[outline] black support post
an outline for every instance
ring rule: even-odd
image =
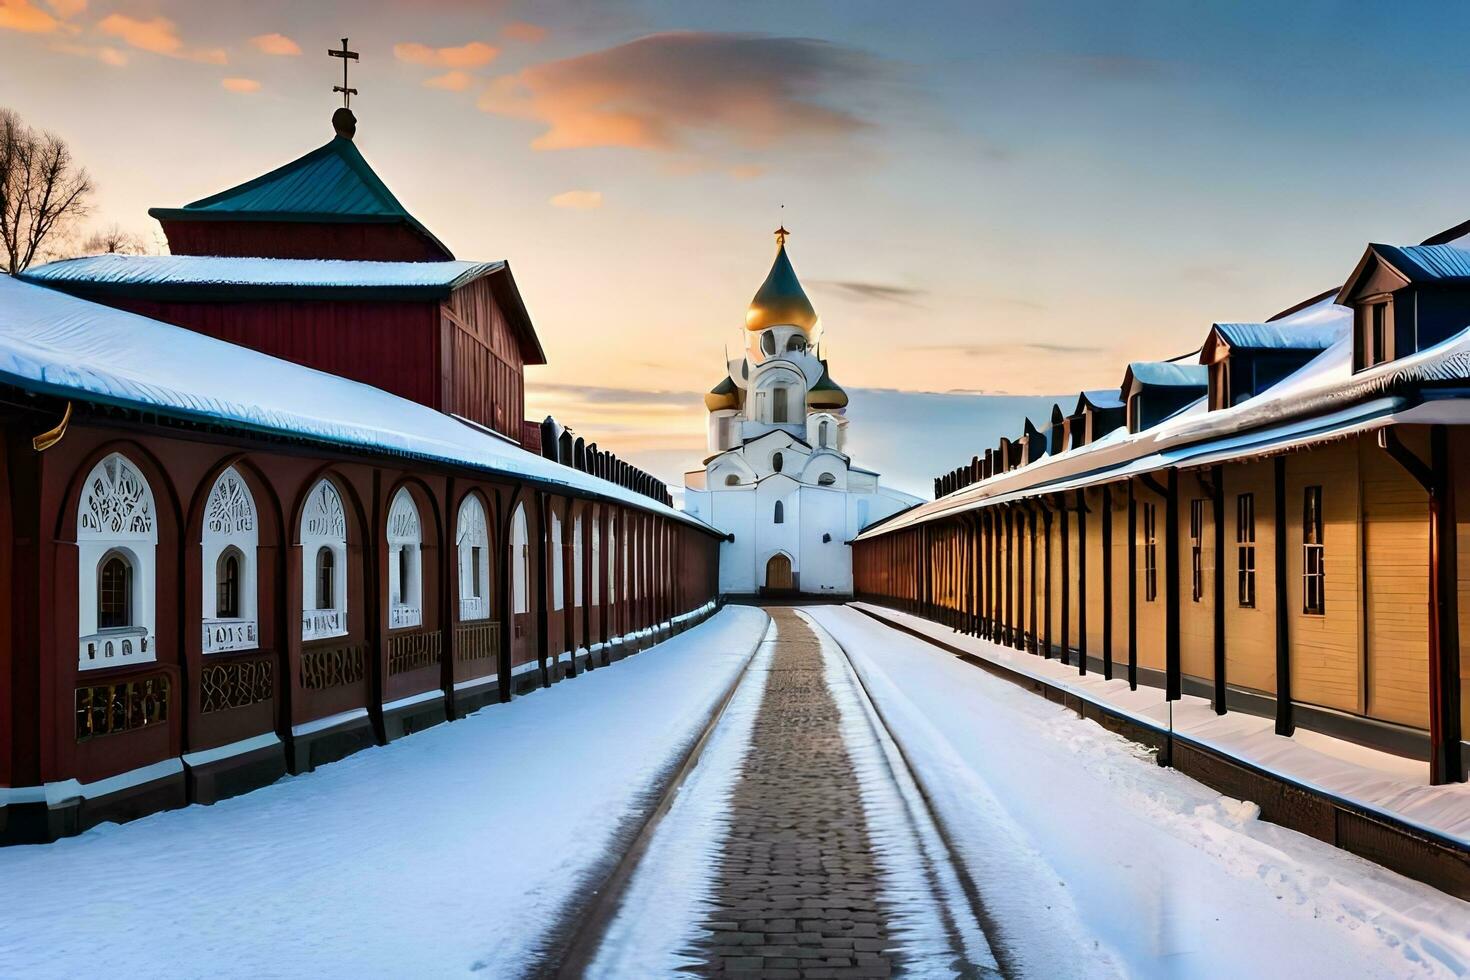
[[[1286,486],[1286,457],[1278,455],[1273,459],[1274,475],[1274,528],[1276,643],[1276,708],[1275,731],[1278,735],[1289,736],[1294,733],[1294,721],[1291,696],[1289,622],[1286,558],[1287,553]]]
[[[1087,675],[1087,551],[1086,522],[1087,507],[1084,489],[1079,488],[1076,492],[1078,555],[1078,647],[1078,667],[1080,675]]]
[[[1112,579],[1113,566],[1112,549],[1112,526],[1113,522],[1111,485],[1105,483],[1101,489],[1103,517],[1101,527],[1102,568],[1101,573],[1102,595],[1102,650],[1104,679],[1111,680],[1113,676],[1113,623],[1113,602]]]

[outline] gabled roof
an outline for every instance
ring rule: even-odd
[[[321,223],[404,223],[434,244],[448,260],[455,258],[448,248],[405,209],[369,165],[351,139],[339,135],[326,144],[297,159],[249,181],[178,208],[151,208],[148,214],[161,221],[265,221]]]
[[[1301,351],[1324,350],[1337,340],[1341,332],[1341,326],[1335,323],[1294,326],[1276,323],[1214,323],[1211,331],[1232,348],[1255,350],[1290,350]]]
[[[623,503],[718,534],[700,520],[637,492],[545,458],[447,414],[365,384],[303,366],[152,319],[108,307],[0,275],[0,382],[24,390],[233,430],[345,448],[354,451],[435,462],[506,475]]]
[[[1125,407],[1119,389],[1100,389],[1080,392],[1073,415],[1080,414],[1086,407],[1095,410],[1102,410]]]
[[[1135,384],[1146,387],[1205,388],[1208,384],[1208,369],[1203,365],[1192,363],[1160,362],[1131,362],[1128,367],[1120,390],[1125,393],[1129,392]]]
[[[545,364],[545,354],[506,261],[393,262],[337,259],[286,259],[180,255],[146,256],[109,254],[57,261],[27,270],[18,278],[92,299],[136,298],[180,302],[232,302],[299,299],[311,300],[436,302],[448,298],[453,291],[488,276],[495,296],[521,343],[522,357],[527,364]]]

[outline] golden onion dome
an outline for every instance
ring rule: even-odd
[[[804,291],[785,252],[784,243],[788,233],[782,226],[776,232],[778,250],[771,270],[752,300],[747,313],[747,330],[757,332],[773,326],[793,325],[809,332],[815,327],[818,318],[816,312]]]
[[[822,361],[823,372],[822,377],[808,390],[806,400],[808,408],[816,410],[831,410],[845,408],[848,404],[848,397],[845,392],[831,377],[827,369],[827,363]]]
[[[707,411],[712,412],[739,408],[739,391],[730,378],[728,376],[703,396]]]

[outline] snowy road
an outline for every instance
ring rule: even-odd
[[[1145,751],[1062,708],[845,607],[815,607],[809,614],[842,644],[924,789],[958,854],[978,884],[993,945],[1012,972],[1031,976],[1242,977],[1433,977],[1470,975],[1470,905],[1305,836],[1257,820],[1254,805],[1225,798],[1172,770],[1158,768]]]
[[[123,826],[109,825],[48,845],[0,849],[0,877],[6,898],[0,913],[0,977],[367,977],[516,976],[530,969],[589,874],[620,852],[656,786],[697,736],[764,634],[768,618],[760,610],[734,607],[644,653],[576,679],[228,801],[155,815]]]

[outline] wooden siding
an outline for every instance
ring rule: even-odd
[[[313,259],[336,259],[390,261],[442,261],[450,256],[423,235],[403,223],[329,223],[230,221],[163,221],[163,226],[171,254]]]
[[[445,410],[490,427],[516,441],[520,440],[524,409],[523,358],[519,343],[503,311],[495,299],[488,279],[479,279],[455,291],[441,307],[447,364],[442,369]]]
[[[1367,439],[1360,441],[1364,548],[1367,685],[1366,711],[1372,717],[1422,728],[1428,725],[1428,527],[1427,492],[1396,462]],[[1405,443],[1423,458],[1427,458],[1427,440],[1405,437]]]
[[[1274,697],[1276,692],[1275,549],[1273,465],[1270,460],[1228,465],[1224,468],[1225,507],[1225,587],[1226,677],[1228,685],[1262,693]],[[1241,606],[1239,599],[1238,497],[1243,494],[1252,494],[1255,519],[1255,605]]]
[[[1138,510],[1137,529],[1138,538],[1136,562],[1137,588],[1137,660],[1139,667],[1164,672],[1166,656],[1166,503],[1163,497],[1153,492],[1140,481],[1135,481]],[[1155,507],[1157,588],[1153,601],[1147,600],[1146,579],[1146,563],[1145,508],[1147,504]]]
[[[1202,485],[1198,473],[1182,473],[1179,480],[1178,536],[1181,614],[1180,619],[1180,644],[1181,670],[1184,675],[1207,681],[1214,681],[1214,609],[1215,557],[1213,500]],[[1194,597],[1193,572],[1192,510],[1197,506],[1201,508],[1201,593],[1197,601]]]

